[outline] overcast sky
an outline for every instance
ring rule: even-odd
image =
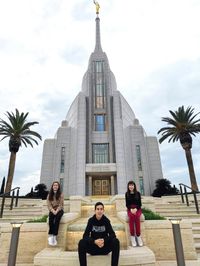
[[[39,183],[43,144],[44,139],[54,137],[57,129],[65,118],[71,103],[81,89],[82,77],[87,69],[89,57],[95,46],[95,7],[92,0],[0,0],[0,117],[6,120],[5,111],[14,111],[16,107],[21,112],[29,112],[29,121],[38,121],[39,125],[32,128],[42,135],[43,140],[38,146],[25,148],[23,146],[17,154],[16,167],[13,186],[21,186],[21,194],[28,193],[30,189]],[[128,102],[148,135],[157,136],[157,131],[165,125],[160,118],[164,116],[169,116],[169,110],[175,110],[182,105],[195,107],[195,113],[200,111],[200,1],[194,0],[100,0],[101,38],[102,47],[108,57],[111,69],[115,75],[118,89]],[[176,185],[181,182],[190,185],[188,171],[184,152],[179,143],[166,143],[159,145],[163,170],[163,176]],[[7,176],[7,171],[9,158],[8,141],[4,140],[0,144],[0,185],[3,176]],[[200,187],[200,135],[194,139],[192,151],[197,180]]]

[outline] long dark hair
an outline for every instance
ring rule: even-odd
[[[61,194],[61,190],[60,183],[58,181],[54,181],[51,186],[49,193],[49,200],[53,200],[55,193],[54,195],[53,186],[56,182],[58,185],[58,189],[56,193],[56,200],[58,200],[60,198]]]
[[[127,192],[126,192],[129,197],[130,194],[129,185],[134,185],[134,191],[133,189],[134,194],[137,194],[137,187],[135,182],[131,180],[131,181],[128,182],[127,187]]]

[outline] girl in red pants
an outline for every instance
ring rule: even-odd
[[[141,234],[140,229],[140,217],[142,213],[141,206],[141,196],[139,190],[138,192],[136,186],[135,182],[131,181],[129,181],[127,185],[127,191],[125,194],[125,198],[126,202],[127,212],[129,219],[129,224],[131,239],[131,243],[133,247],[138,246],[143,246],[143,242],[140,235]]]

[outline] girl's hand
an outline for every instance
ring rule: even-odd
[[[133,208],[135,209],[131,209],[131,213],[134,214],[136,214],[137,210],[137,208]]]
[[[57,210],[54,210],[53,208],[52,212],[55,216],[57,214]]]

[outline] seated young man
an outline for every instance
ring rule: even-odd
[[[80,266],[87,266],[86,252],[92,255],[106,255],[112,251],[112,255],[111,264],[113,266],[118,266],[119,254],[120,244],[112,227],[110,221],[104,214],[104,206],[102,202],[97,202],[95,205],[95,213],[88,221],[83,237],[79,242],[78,249]]]

